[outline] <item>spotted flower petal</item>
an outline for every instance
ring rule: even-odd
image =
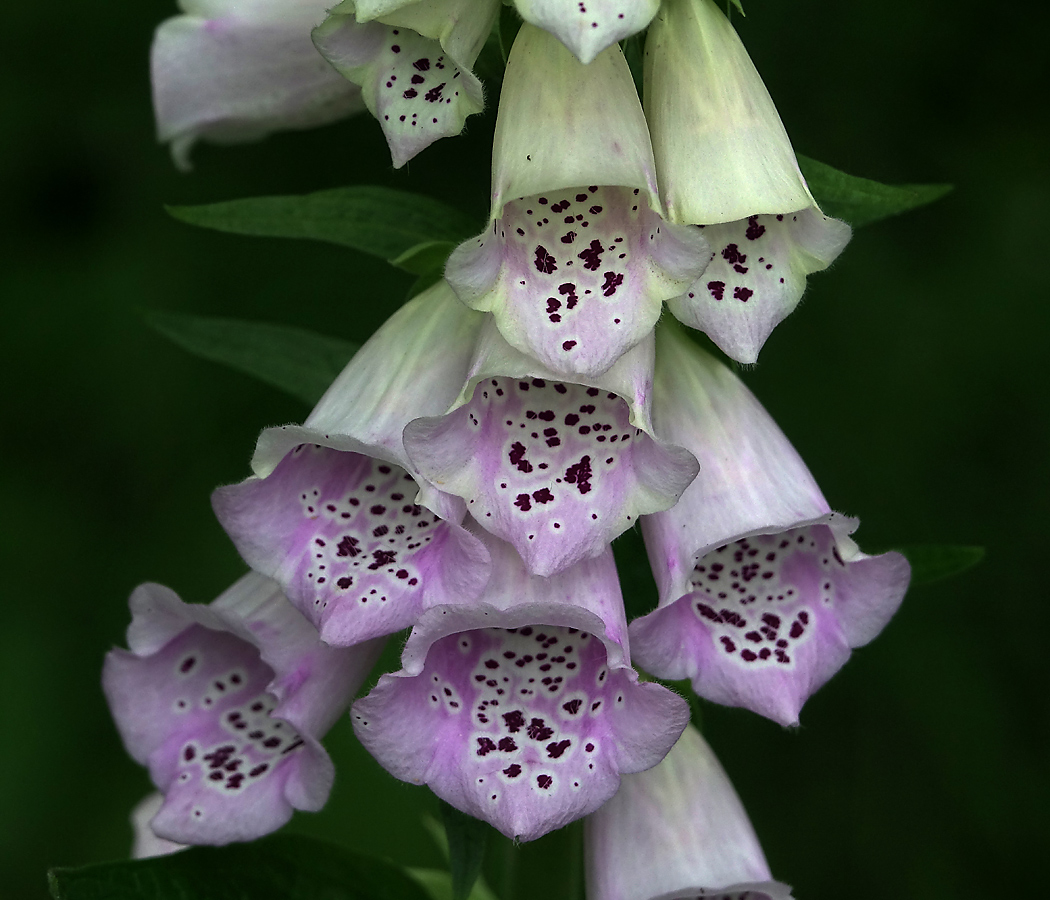
[[[396,169],[435,141],[461,132],[466,117],[483,109],[482,85],[471,69],[491,30],[500,6],[498,0],[423,0],[408,4],[363,4],[346,0],[332,10],[327,20],[312,33],[316,47],[342,76],[361,87],[364,103],[383,129]]]
[[[550,579],[528,575],[513,548],[489,538],[494,577],[479,603],[430,609],[423,616],[406,644],[402,671],[382,677],[373,692],[355,704],[352,714],[357,736],[386,769],[404,781],[428,784],[439,797],[517,840],[531,840],[596,809],[616,792],[621,774],[649,768],[662,758],[688,721],[688,707],[680,697],[654,683],[640,683],[629,665],[621,595],[611,551]]]
[[[700,896],[709,900],[791,900],[790,887],[772,881],[767,863],[742,804],[722,768],[697,730],[689,726],[661,764],[645,772],[624,777],[618,794],[586,820],[585,840],[587,900],[694,900]]]
[[[687,325],[704,330],[721,349],[739,362],[753,363],[770,331],[796,307],[805,289],[807,275],[830,266],[851,237],[848,224],[822,215],[809,191],[773,102],[731,24],[712,0],[666,0],[650,29],[646,45],[645,104],[665,208],[670,221],[705,226],[703,232],[715,253],[713,263],[687,291],[669,304],[672,313]]]
[[[661,599],[659,609],[631,624],[636,661],[655,676],[690,680],[699,695],[726,705],[747,707],[784,725],[796,724],[802,703],[844,664],[852,649],[873,640],[898,608],[910,578],[909,564],[896,552],[867,557],[849,537],[860,522],[832,512],[798,454],[755,398],[728,369],[698,349],[673,326],[659,329],[653,420],[659,435],[689,448],[700,462],[700,473],[674,508],[642,519],[642,528]]]
[[[647,419],[653,338],[635,347],[601,378],[581,383],[565,382],[508,346],[488,324],[461,404],[444,416],[415,420],[405,430],[405,446],[420,474],[444,491],[465,499],[470,513],[486,530],[513,544],[531,571],[546,577],[604,552],[610,541],[637,521],[641,514],[668,509],[697,473],[695,459],[686,450],[655,440]]]
[[[302,425],[268,429],[261,435],[253,461],[254,476],[239,484],[218,489],[212,497],[216,514],[248,564],[276,580],[329,644],[345,646],[410,626],[425,606],[446,602],[448,596],[477,596],[488,577],[486,552],[478,540],[458,525],[464,514],[463,500],[430,487],[423,502],[417,502],[421,479],[402,448],[402,429],[411,418],[444,412],[462,390],[482,316],[465,309],[442,282],[405,305],[362,347]]]
[[[141,585],[131,596],[132,622],[128,632],[129,650],[114,649],[106,656],[102,684],[126,749],[135,760],[149,767],[151,778],[165,799],[148,824],[155,837],[182,844],[222,844],[253,839],[284,825],[294,809],[317,810],[327,801],[334,769],[318,740],[348,705],[376,659],[382,642],[373,642],[351,649],[334,649],[321,643],[317,634],[270,580],[249,572],[209,607],[183,604],[168,588],[152,584]]]
[[[660,5],[659,0],[589,0],[585,3],[578,0],[514,0],[514,4],[524,20],[555,35],[583,64],[588,64],[601,52],[619,41],[644,29],[650,22]]]
[[[331,122],[363,109],[360,90],[335,73],[310,43],[310,29],[324,18],[327,3],[314,0],[257,0],[247,3],[224,0],[186,0],[181,5],[185,14],[168,19],[158,27],[151,51],[151,71],[158,138],[169,143],[177,166],[188,170],[190,150],[199,138],[224,143],[254,140],[280,129],[306,128]]]
[[[526,24],[520,31],[509,58],[501,96],[493,151],[493,199],[490,224],[481,235],[465,242],[450,256],[445,275],[460,298],[472,308],[492,312],[506,341],[562,375],[599,376],[652,331],[664,301],[682,293],[702,273],[712,254],[698,230],[669,224],[661,218],[648,131],[629,70],[620,49],[613,45],[585,67],[555,37]]]

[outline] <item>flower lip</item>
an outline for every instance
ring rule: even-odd
[[[662,444],[630,421],[641,419],[649,396],[644,374],[632,370],[627,356],[602,380],[623,383],[635,376],[635,395],[641,402],[633,407],[617,391],[565,382],[561,379],[494,377],[476,383],[470,402],[441,417],[415,420],[405,429],[405,445],[418,471],[443,491],[463,497],[474,518],[488,531],[513,543],[532,571],[545,577],[601,553],[609,542],[644,514],[672,506],[697,473],[695,458],[683,448]],[[516,371],[515,361],[535,371],[535,363],[516,351],[482,360],[473,373],[479,374],[495,361],[497,369]],[[651,352],[651,341],[638,349]]]

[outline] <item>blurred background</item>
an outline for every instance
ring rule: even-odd
[[[748,19],[733,18],[766,81],[798,151],[858,175],[889,182],[952,182],[957,190],[934,206],[862,229],[832,271],[813,277],[804,303],[775,333],[746,379],[802,452],[835,509],[862,517],[858,540],[867,551],[922,541],[985,545],[987,561],[965,576],[913,590],[889,628],[805,706],[801,728],[787,731],[743,711],[704,707],[703,726],[748,807],[777,877],[795,886],[798,900],[1023,896],[1044,882],[1037,864],[1050,832],[1047,526],[1050,444],[1046,366],[1048,290],[1044,221],[1050,198],[1045,92],[1047,15],[963,0],[900,5],[746,0]],[[169,218],[161,207],[374,182],[431,193],[484,219],[493,112],[469,120],[467,135],[435,145],[399,172],[392,171],[379,129],[368,116],[246,147],[197,149],[193,174],[178,174],[154,137],[146,68],[151,31],[174,10],[166,0],[111,0],[48,11],[29,3],[10,6],[0,92],[5,138],[0,144],[3,328],[2,550],[7,581],[0,633],[0,897],[44,898],[46,867],[121,858],[130,848],[129,810],[149,789],[147,775],[124,755],[98,685],[103,653],[123,640],[129,591],[145,579],[169,584],[189,601],[208,602],[245,569],[209,510],[210,490],[245,477],[256,433],[264,426],[302,419],[307,408],[267,386],[184,353],[147,328],[141,313],[156,309],[289,323],[361,341],[403,300],[411,279],[378,261],[327,245],[223,235],[194,229]],[[346,718],[326,741],[339,766],[333,800],[322,814],[297,816],[290,827],[418,865],[440,864],[420,819],[436,809],[429,791],[396,783],[358,748]]]

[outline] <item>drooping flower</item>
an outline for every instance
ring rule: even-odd
[[[185,604],[168,587],[143,584],[131,595],[132,622],[127,635],[129,650],[115,649],[107,655],[103,671],[103,688],[127,751],[137,762],[148,766],[152,780],[165,798],[148,823],[154,837],[181,844],[222,844],[255,839],[284,825],[294,809],[317,810],[325,803],[333,781],[333,767],[319,740],[349,704],[377,658],[382,642],[378,640],[349,649],[334,649],[320,642],[316,630],[290,605],[275,582],[250,572],[208,606]],[[139,841],[144,852],[163,846]]]
[[[449,597],[476,597],[488,579],[486,552],[478,540],[459,525],[466,511],[462,500],[433,489],[417,500],[422,481],[405,454],[401,436],[405,424],[414,417],[442,413],[458,395],[464,383],[477,332],[484,317],[463,308],[443,281],[409,302],[390,318],[356,354],[302,426],[275,427],[262,432],[252,462],[254,476],[239,484],[217,489],[212,498],[216,514],[246,561],[256,570],[279,581],[291,600],[319,630],[324,641],[341,647],[411,626],[425,606],[447,602]]]
[[[689,448],[700,462],[700,473],[673,509],[643,518],[642,529],[659,593],[659,608],[631,624],[636,662],[658,677],[691,679],[697,694],[715,702],[746,707],[785,725],[796,724],[802,703],[846,662],[852,648],[868,643],[881,631],[901,603],[910,577],[908,562],[896,551],[867,557],[849,537],[860,521],[832,512],[807,468],[770,416],[733,373],[697,347],[673,325],[659,328],[654,407],[656,434]]]
[[[586,820],[585,842],[587,900],[693,900],[700,897],[715,900],[792,900],[789,886],[772,881],[768,865],[739,797],[711,750],[696,729],[689,726],[662,762],[648,771],[624,777],[618,794]]]
[[[604,552],[612,539],[637,522],[640,515],[672,506],[696,474],[696,461],[688,451],[655,439],[649,416],[654,339],[651,335],[627,353],[602,376],[577,383],[563,380],[529,356],[508,346],[490,320],[485,324],[466,387],[452,410],[441,417],[417,419],[404,432],[405,447],[417,471],[441,490],[464,499],[472,516],[489,532],[513,544],[531,571],[547,577]]]
[[[710,266],[685,292],[668,303],[673,314],[687,325],[705,331],[725,353],[741,363],[753,363],[770,332],[796,307],[806,287],[806,276],[829,266],[849,241],[850,226],[822,214],[799,169],[790,141],[769,95],[733,27],[712,0],[665,0],[649,31],[646,46],[645,103],[663,199],[670,222],[700,225],[715,254]]]
[[[396,169],[439,138],[460,134],[467,116],[483,110],[483,89],[472,69],[498,14],[500,0],[389,0],[385,2],[346,0],[333,8],[327,20],[312,33],[317,50],[349,81],[360,86],[365,105],[382,127]]]
[[[184,14],[166,20],[157,28],[151,52],[151,72],[158,139],[169,143],[177,167],[188,170],[190,150],[199,138],[224,143],[257,140],[277,130],[311,127],[332,122],[362,109],[361,91],[334,72],[312,45],[309,31],[323,19],[326,3],[315,0],[180,0]]]
[[[644,770],[662,759],[688,721],[688,706],[682,698],[655,683],[641,683],[630,665],[622,600],[611,551],[549,579],[528,574],[512,547],[486,536],[493,563],[493,578],[478,602],[433,608],[424,613],[408,640],[399,672],[382,676],[375,689],[352,707],[355,730],[362,743],[387,770],[401,780],[427,784],[441,798],[517,840],[532,840],[596,809],[617,791],[621,774]]]
[[[660,0],[589,0],[585,3],[574,0],[514,0],[514,5],[524,20],[555,35],[583,64],[588,64],[600,53],[614,44],[644,29],[652,19],[660,5]]]
[[[567,377],[600,375],[651,332],[665,300],[680,294],[701,274],[711,255],[698,230],[669,224],[661,218],[651,143],[630,71],[618,47],[612,45],[586,67],[550,34],[526,24],[521,28],[508,59],[494,141],[490,224],[481,235],[462,244],[449,258],[445,275],[460,298],[474,309],[492,312],[503,335],[511,345],[538,358],[546,368]]]

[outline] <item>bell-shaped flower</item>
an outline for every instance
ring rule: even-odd
[[[660,0],[589,0],[585,3],[574,0],[514,0],[514,5],[524,20],[553,34],[584,64],[588,64],[600,53],[614,44],[646,28],[659,8]]]
[[[419,0],[413,3],[346,0],[333,8],[327,20],[312,32],[315,45],[324,57],[348,80],[361,87],[364,103],[383,129],[395,168],[400,167],[435,140],[461,133],[466,117],[483,109],[483,86],[471,70],[493,26],[500,7],[499,0]]]
[[[650,127],[663,200],[670,222],[699,225],[715,253],[711,264],[687,291],[668,303],[672,313],[685,324],[705,331],[726,354],[743,363],[753,363],[772,329],[797,306],[806,286],[806,276],[829,266],[851,238],[848,224],[822,215],[803,178],[785,130],[767,90],[730,22],[712,0],[665,0],[647,35],[645,75],[645,110]]]
[[[576,383],[564,380],[503,340],[491,319],[484,326],[467,385],[455,406],[444,416],[415,420],[404,431],[405,446],[413,464],[424,478],[444,491],[464,499],[473,518],[488,531],[515,546],[530,571],[546,577],[604,552],[612,539],[637,522],[640,515],[672,507],[698,471],[695,458],[688,452],[655,439],[649,419],[654,339],[650,334],[602,376]]]
[[[478,595],[487,580],[487,554],[478,539],[459,526],[465,511],[463,501],[437,490],[429,491],[424,502],[417,502],[420,480],[404,451],[401,432],[410,418],[443,413],[462,390],[478,330],[485,317],[463,308],[443,281],[406,304],[385,323],[351,360],[302,426],[273,427],[262,432],[251,464],[255,475],[239,484],[217,489],[212,497],[216,514],[245,560],[256,570],[279,581],[289,597],[331,645],[344,646],[411,626],[425,606]]]
[[[313,0],[179,0],[184,14],[168,19],[157,28],[151,52],[153,96],[159,140],[169,142],[177,167],[188,170],[191,147],[200,138],[222,143],[256,140],[276,130],[306,128],[333,122],[363,108],[360,90],[339,76],[318,53],[310,39],[311,29],[323,20],[327,3]]]
[[[445,275],[460,298],[474,309],[492,312],[502,334],[511,345],[538,358],[545,367],[566,377],[599,375],[650,334],[665,301],[683,292],[701,273],[712,255],[697,229],[672,225],[661,218],[650,138],[630,71],[617,45],[611,46],[586,67],[550,34],[527,24],[521,28],[508,59],[494,139],[490,224],[482,234],[461,244],[449,258]]]
[[[747,707],[784,725],[796,724],[802,703],[846,662],[852,648],[868,643],[881,631],[901,603],[910,578],[910,566],[899,552],[865,556],[849,536],[860,522],[831,511],[808,469],[766,411],[731,371],[695,346],[673,323],[659,329],[653,422],[659,435],[691,449],[700,462],[700,473],[674,508],[642,519],[642,529],[659,593],[659,608],[631,624],[636,662],[655,676],[691,680],[698,695],[725,705]]]
[[[185,604],[169,589],[157,584],[142,584],[131,596],[132,621],[127,634],[129,650],[115,649],[106,656],[102,686],[127,751],[136,761],[148,767],[152,781],[165,798],[148,822],[154,837],[181,844],[222,844],[255,839],[284,825],[294,809],[317,810],[325,804],[333,779],[333,765],[318,741],[349,705],[377,658],[383,642],[375,641],[345,650],[323,645],[315,629],[291,606],[275,582],[250,572],[208,606]],[[138,843],[144,854],[164,847],[144,840]]]
[[[653,767],[669,750],[689,719],[688,706],[681,697],[655,683],[640,683],[630,664],[622,599],[611,551],[548,579],[529,574],[510,545],[486,537],[493,560],[492,580],[478,602],[435,608],[425,612],[406,643],[400,672],[382,676],[374,691],[354,704],[352,716],[357,737],[379,762],[399,780],[427,784],[439,797],[517,840],[531,840],[595,810],[616,792],[622,774]]]
[[[690,725],[662,762],[648,771],[624,777],[618,794],[585,821],[586,900],[777,900],[792,900],[789,886],[772,881],[767,862],[741,802],[722,767],[698,731]]]

